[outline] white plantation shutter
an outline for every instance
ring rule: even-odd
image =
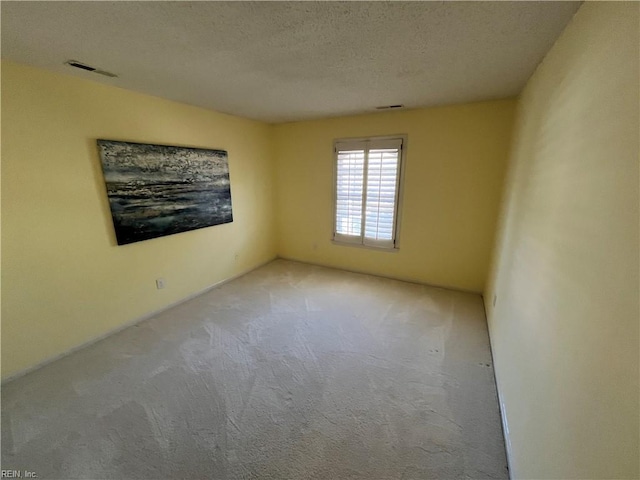
[[[342,241],[348,241],[352,238],[361,236],[362,228],[363,200],[364,174],[364,168],[365,150],[343,150],[337,152],[336,195],[336,216],[335,235],[342,237]]]
[[[402,137],[392,139],[373,139],[358,141],[336,142],[336,210],[334,239],[338,241],[392,249],[395,245],[398,195],[402,149]]]
[[[398,167],[400,152],[400,148],[386,148],[384,149],[370,149],[368,156],[365,226],[364,244],[369,244],[375,246],[382,246],[393,247],[394,233],[396,196],[398,175]]]

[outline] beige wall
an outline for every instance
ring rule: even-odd
[[[512,475],[516,478],[597,478],[602,479],[639,478],[639,281],[638,277],[639,153],[639,3],[585,3],[529,82],[520,100],[515,142],[493,270],[485,296],[498,384],[509,429]],[[498,296],[495,308],[491,306],[494,294]]]
[[[509,147],[515,104],[514,99],[471,104],[284,124],[275,127],[275,151],[277,170],[277,205],[279,254],[286,258],[431,284],[482,292],[486,279]],[[333,216],[333,141],[338,138],[370,136],[408,134],[398,252],[392,253],[332,243]]]
[[[272,189],[271,126],[71,77],[8,63],[2,63],[2,377],[7,377],[133,320],[270,259],[276,255]],[[234,218],[232,223],[123,246],[116,245],[95,139],[99,138],[228,149]],[[168,287],[157,291],[154,279],[164,276]]]

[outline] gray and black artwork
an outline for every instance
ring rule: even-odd
[[[117,241],[121,245],[225,223],[233,222],[227,151],[134,143],[108,140],[97,140]]]

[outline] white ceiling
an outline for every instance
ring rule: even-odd
[[[518,94],[536,67],[576,11],[581,2],[91,2],[1,2],[3,58],[215,110],[274,123],[374,111],[374,106],[396,104],[411,108],[508,97]],[[62,65],[71,58],[120,75],[113,79]]]

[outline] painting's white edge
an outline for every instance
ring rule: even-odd
[[[137,324],[152,318],[159,314],[195,298],[264,266],[279,257],[275,256],[267,260],[225,279],[219,281],[181,299],[171,303],[161,308],[138,317],[104,333],[92,338],[61,353],[48,358],[32,366],[9,375],[1,381],[2,385],[17,379],[69,355],[81,350]]]
[[[353,273],[367,275],[375,277],[384,278],[434,288],[445,289],[473,295],[483,296],[481,292],[447,285],[441,285],[423,282],[417,280],[399,276],[377,274],[364,270],[340,267],[297,259],[293,257],[283,256],[279,255],[277,258],[289,261],[310,265]],[[358,248],[365,248],[379,250],[383,253],[393,253],[391,249],[381,249],[374,247],[361,247],[363,246],[353,244],[337,243],[338,245],[345,246],[345,245],[354,246]]]
[[[484,295],[482,296],[489,337],[490,350],[492,361],[496,390],[498,398],[498,403],[506,454],[509,479],[514,478],[513,473],[512,452],[509,427],[506,415],[506,406],[505,406],[500,388],[500,383],[498,379],[498,374],[496,370],[496,365],[493,352],[493,337],[491,333],[491,327],[488,320],[489,316]]]

